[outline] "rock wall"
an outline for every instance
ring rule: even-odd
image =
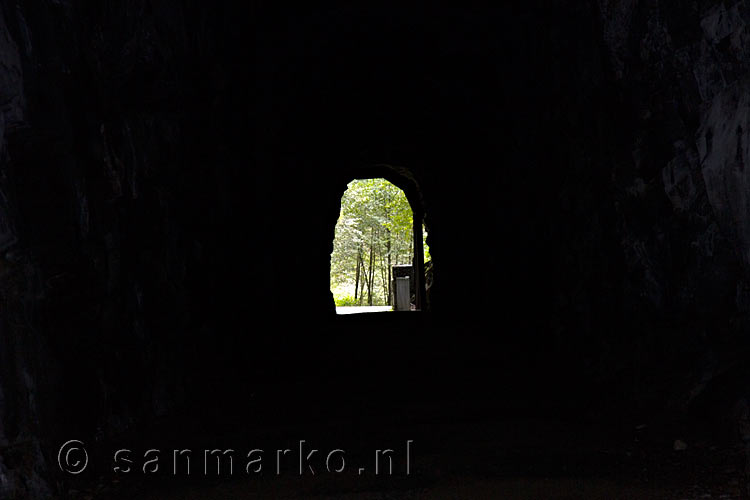
[[[229,236],[224,230],[232,224],[233,188],[243,181],[235,174],[247,165],[246,136],[249,129],[249,73],[244,27],[233,20],[249,18],[250,6],[167,1],[103,2],[3,2],[0,14],[0,240],[2,274],[0,348],[0,497],[47,497],[57,484],[55,448],[67,439],[99,440],[186,404],[185,392],[200,355],[210,364],[212,344],[200,351],[225,295]]]
[[[685,6],[661,2],[598,2],[609,63],[622,104],[629,109],[629,131],[621,140],[615,173],[619,219],[628,272],[627,297],[631,302],[631,316],[649,309],[667,331],[663,341],[643,340],[645,350],[651,349],[655,342],[664,343],[660,349],[667,355],[680,359],[698,373],[693,383],[736,368],[747,353],[748,210],[744,172],[747,125],[749,11],[744,2],[693,2]]]

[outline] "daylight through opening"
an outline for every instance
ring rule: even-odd
[[[330,288],[334,298],[337,314],[345,314],[390,311],[415,311],[423,308],[419,287],[431,281],[431,259],[426,240],[426,230],[422,221],[415,221],[412,208],[403,190],[382,177],[367,179],[356,179],[350,182],[341,200],[341,208],[336,227],[330,270]],[[424,256],[420,264],[414,256]]]

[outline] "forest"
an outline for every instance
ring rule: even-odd
[[[413,212],[403,191],[384,178],[352,180],[342,198],[340,215],[336,225],[334,247],[331,256],[330,286],[337,306],[367,305],[372,306],[391,305],[392,265],[411,265],[414,257]],[[423,240],[426,262],[430,260],[429,250]],[[426,231],[422,231],[425,239]]]

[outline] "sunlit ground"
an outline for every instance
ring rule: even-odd
[[[336,314],[349,314],[366,313],[383,312],[392,311],[392,306],[336,306]]]

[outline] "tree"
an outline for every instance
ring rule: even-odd
[[[391,266],[401,264],[411,264],[413,255],[413,217],[410,205],[403,191],[384,179],[363,179],[350,182],[342,198],[340,216],[336,226],[333,252],[331,256],[331,287],[337,300],[350,295],[356,303],[363,303],[365,288],[367,291],[367,304],[372,305],[388,304],[390,300]]]

